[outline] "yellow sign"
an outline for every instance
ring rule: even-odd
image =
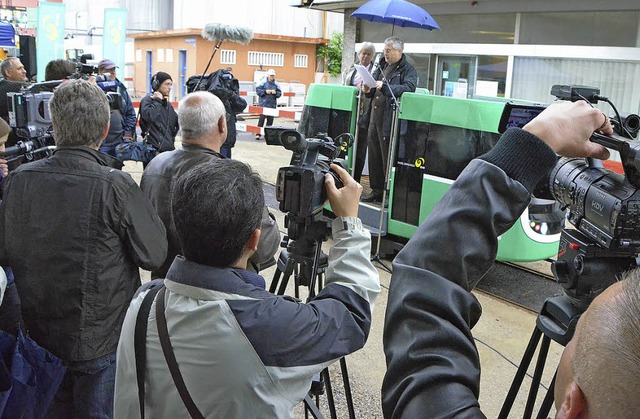
[[[59,35],[59,32],[55,22],[54,21],[54,16],[50,15],[45,15],[42,21],[44,28],[46,38],[53,41],[58,39]]]

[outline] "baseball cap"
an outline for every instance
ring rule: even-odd
[[[274,69],[270,69],[267,71],[267,75],[268,75],[272,76],[271,75],[275,76],[276,74],[275,70]]]
[[[109,59],[104,59],[100,61],[98,65],[98,68],[103,69],[111,69],[118,68],[114,62],[115,61],[113,61]]]

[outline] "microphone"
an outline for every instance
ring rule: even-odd
[[[220,43],[227,40],[245,45],[251,41],[253,37],[253,31],[248,28],[219,24],[220,23],[211,23],[206,25],[201,34],[202,37],[210,41]]]

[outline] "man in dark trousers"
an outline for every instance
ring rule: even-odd
[[[256,93],[259,97],[259,106],[266,108],[271,108],[275,109],[277,106],[277,99],[283,94],[279,86],[275,80],[276,73],[274,69],[269,69],[267,72],[267,79],[262,83],[256,87]],[[274,116],[270,116],[263,113],[259,116],[258,126],[262,128],[266,118],[267,126],[273,125]],[[260,134],[256,134],[256,140],[259,140],[261,136]]]
[[[47,418],[112,417],[116,348],[127,306],[140,284],[139,268],[150,270],[159,267],[165,258],[167,246],[165,229],[155,210],[130,175],[111,167],[112,158],[99,152],[98,147],[107,134],[109,123],[109,106],[105,95],[97,85],[81,80],[71,80],[62,84],[55,91],[49,104],[57,148],[52,157],[25,164],[12,171],[6,180],[4,200],[0,206],[0,266],[12,266],[16,278],[15,282],[21,299],[24,328],[35,341],[64,361],[67,371]]]
[[[417,73],[414,67],[408,62],[406,57],[403,53],[404,43],[400,38],[390,37],[385,40],[384,47],[384,55],[380,60],[378,68],[373,75],[376,81],[376,87],[363,86],[363,90],[367,96],[371,98],[370,112],[364,116],[369,116],[368,131],[368,158],[371,193],[360,198],[364,202],[381,202],[385,186],[385,179],[387,171],[388,156],[393,116],[393,108],[395,100],[399,100],[404,92],[414,92],[417,84]],[[388,82],[383,82],[383,72]],[[404,123],[399,127],[402,134]]]
[[[220,148],[225,142],[228,130],[226,124],[225,107],[219,98],[211,93],[200,91],[188,95],[179,102],[179,119],[182,130],[182,148],[159,155],[152,160],[145,169],[142,176],[141,187],[156,209],[166,228],[169,245],[168,253],[163,265],[152,272],[152,278],[164,278],[176,255],[182,254],[181,247],[170,212],[172,187],[175,182],[180,176],[198,165],[225,157],[219,153]],[[279,246],[280,238],[278,227],[273,217],[264,205],[262,211],[260,243],[255,253],[249,260],[248,270],[258,273],[260,265],[271,261]]]
[[[178,117],[169,100],[169,97],[173,83],[171,76],[167,73],[163,72],[158,72],[152,78],[152,93],[144,97],[140,103],[140,124],[142,132],[147,134],[147,141],[160,153],[173,150],[175,149],[174,141],[179,129]]]

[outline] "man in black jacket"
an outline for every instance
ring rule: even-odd
[[[112,417],[116,350],[123,319],[132,296],[140,285],[139,268],[150,270],[157,268],[164,261],[167,247],[165,229],[152,206],[130,175],[110,166],[112,158],[97,151],[109,128],[109,106],[106,97],[99,87],[82,80],[65,81],[55,92],[50,102],[51,117],[57,149],[52,157],[21,166],[11,172],[6,180],[4,200],[0,206],[0,266],[12,266],[21,301],[25,328],[33,339],[64,361],[68,369],[50,411],[50,417]]]
[[[384,329],[384,348],[388,365],[381,392],[385,418],[444,417],[484,417],[479,405],[480,361],[471,331],[482,311],[478,301],[471,291],[492,265],[497,251],[498,237],[510,228],[529,204],[533,187],[557,163],[557,156],[608,158],[609,153],[604,147],[587,140],[596,129],[609,136],[613,131],[608,118],[585,102],[553,104],[522,129],[513,128],[507,131],[493,149],[469,164],[394,261]],[[613,284],[595,299],[581,317],[572,340],[564,350],[557,373],[555,401],[559,418],[594,417],[636,418],[640,413],[640,401],[637,396],[640,380],[640,324],[637,320],[640,307],[640,275],[636,269],[629,278]]]
[[[225,142],[228,131],[224,105],[218,97],[208,92],[199,91],[188,95],[179,102],[179,119],[182,130],[182,148],[159,155],[153,159],[145,169],[142,176],[141,187],[156,209],[166,228],[169,247],[168,254],[162,267],[152,272],[152,278],[164,278],[176,255],[183,254],[170,211],[171,203],[171,189],[176,180],[183,174],[200,164],[225,157],[219,153],[220,148]],[[258,272],[260,265],[270,261],[279,247],[280,235],[276,222],[265,206],[262,213],[260,241],[256,251],[250,259],[247,269],[254,272]]]
[[[157,72],[152,79],[152,93],[146,96],[141,100],[140,107],[140,124],[142,132],[148,134],[148,142],[160,153],[173,150],[175,149],[174,141],[179,129],[178,117],[169,100],[169,96],[173,83],[171,76],[167,73],[163,72]]]
[[[371,194],[361,196],[361,202],[381,202],[385,185],[385,178],[387,170],[388,154],[391,132],[394,105],[400,98],[404,92],[414,92],[417,84],[417,73],[414,67],[408,62],[406,57],[403,53],[404,43],[400,38],[390,37],[385,40],[383,55],[373,76],[376,81],[376,87],[370,88],[364,84],[363,91],[367,97],[371,98],[370,109],[364,118],[368,123],[368,156]],[[384,82],[383,73],[388,83]]]
[[[28,80],[24,66],[17,57],[9,57],[0,63],[0,72],[3,78],[0,82],[0,116],[9,124],[8,105],[7,100],[8,98],[7,93],[14,92],[18,92],[24,87],[28,85]],[[7,146],[15,145],[18,139],[18,138],[12,130],[9,135]]]

